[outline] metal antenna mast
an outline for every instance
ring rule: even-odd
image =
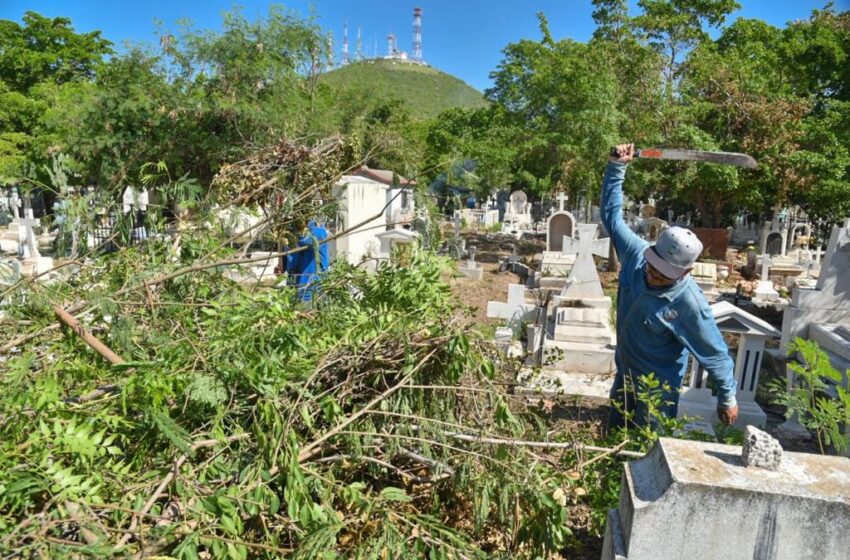
[[[349,54],[348,31],[348,27],[347,20],[345,20],[344,25],[344,33],[342,51],[342,65],[347,65],[349,62]]]
[[[357,32],[357,37],[356,54],[355,56],[357,61],[363,60],[362,32],[359,26]]]
[[[423,57],[422,56],[422,9],[417,7],[413,12],[414,19],[413,24],[413,60],[421,62]]]
[[[329,71],[334,69],[334,56],[333,33],[329,31],[327,41],[328,52],[327,69]]]

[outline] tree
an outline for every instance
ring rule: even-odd
[[[104,56],[112,53],[111,43],[101,37],[99,32],[76,34],[68,18],[49,18],[27,11],[23,18],[23,25],[7,20],[0,20],[0,180],[15,181],[22,177],[28,160],[45,161],[47,153],[35,154],[36,147],[45,147],[46,142],[34,136],[44,114],[50,106],[49,100],[57,89],[69,84],[91,80],[103,63]]]
[[[67,18],[48,18],[27,10],[23,17],[24,26],[8,20],[0,20],[0,78],[12,91],[27,92],[35,85],[46,80],[59,84],[78,79],[89,80],[95,76],[96,69],[103,61],[103,57],[112,53],[112,43],[102,38],[99,31],[77,35]]]
[[[618,95],[617,76],[605,59],[605,53],[589,45],[566,39],[556,41],[551,37],[545,17],[540,15],[541,41],[524,40],[509,45],[503,50],[505,58],[491,75],[495,85],[485,93],[490,100],[503,106],[517,129],[522,131],[522,151],[518,168],[536,178],[547,178],[560,189],[568,189],[574,193],[585,190],[592,192],[598,184],[608,149],[616,139],[622,116],[618,109]]]
[[[715,27],[720,26],[729,14],[741,6],[734,0],[639,0],[638,5],[644,12],[635,19],[635,24],[643,33],[650,46],[666,56],[665,82],[668,99],[672,99],[674,95],[680,57],[685,56],[690,49],[709,37],[703,28],[706,24]]]

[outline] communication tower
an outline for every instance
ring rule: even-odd
[[[422,8],[415,7],[413,13],[414,18],[413,23],[413,55],[412,57],[414,61],[421,62],[423,57],[422,56]]]

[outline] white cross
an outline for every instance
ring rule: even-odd
[[[12,191],[10,203],[11,203],[11,211],[15,220],[20,219],[21,217],[20,210],[21,204],[21,200],[18,194],[17,188],[13,188]]]
[[[563,254],[578,254],[575,263],[572,268],[561,296],[569,298],[598,297],[604,297],[600,280],[592,255],[608,258],[610,238],[596,239],[598,227],[596,224],[577,224],[579,240],[564,236],[563,241]]]
[[[761,267],[762,265],[760,278],[763,282],[769,279],[769,267],[772,263],[769,254],[766,253],[760,256],[761,262]]]
[[[510,284],[508,290],[508,298],[507,303],[489,301],[487,305],[487,318],[501,318],[507,320],[508,326],[515,327],[521,322],[529,319],[532,313],[536,311],[537,306],[533,304],[529,304],[525,302],[525,286],[521,284]]]
[[[34,218],[32,210],[28,209],[26,213],[28,217],[19,219],[19,225],[22,229],[21,234],[22,241],[20,251],[22,258],[28,258],[32,257],[37,258],[41,256],[38,249],[37,242],[33,228],[40,224],[40,220]]]
[[[568,199],[568,195],[567,194],[562,192],[557,197],[558,202],[559,200],[559,205],[560,211],[565,211],[565,203],[566,203]]]

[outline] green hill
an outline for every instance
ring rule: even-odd
[[[335,87],[365,94],[376,99],[387,99],[396,98],[404,101],[415,119],[430,118],[449,108],[460,107],[476,108],[486,106],[487,102],[482,94],[461,80],[429,66],[390,60],[377,59],[352,63],[321,75],[320,81]]]

